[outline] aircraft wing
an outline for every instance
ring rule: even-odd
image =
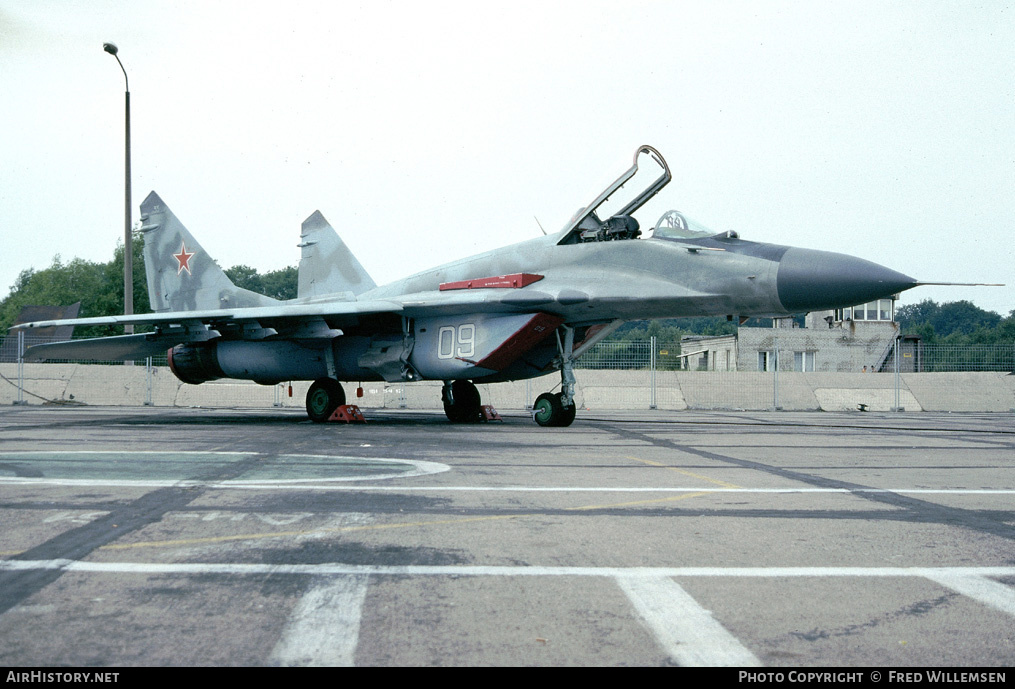
[[[215,332],[206,330],[202,333],[184,330],[179,330],[168,333],[152,333],[94,338],[41,344],[30,347],[26,350],[24,358],[29,362],[61,359],[107,361],[132,361],[152,356],[162,356],[173,346],[186,342],[198,342],[218,336]]]
[[[686,289],[682,295],[674,295],[672,284],[640,279],[639,295],[591,295],[568,286],[576,283],[564,277],[540,290],[538,284],[528,284],[522,289],[501,288],[499,283],[480,288],[465,288],[457,283],[445,283],[442,288],[376,299],[344,301],[331,300],[312,303],[280,303],[271,305],[217,310],[183,311],[31,322],[14,327],[25,330],[62,325],[154,325],[157,332],[41,344],[30,347],[25,354],[26,361],[73,359],[116,361],[135,360],[161,354],[175,345],[213,340],[240,340],[333,338],[368,319],[386,315],[419,319],[476,315],[547,314],[563,317],[576,305],[582,305],[583,320],[590,322],[634,317],[637,311],[659,303],[659,309],[669,309],[677,301],[686,300],[688,313],[697,314],[700,303],[718,301],[720,297]],[[485,283],[520,276],[503,276],[480,281]],[[608,306],[608,312],[599,313],[601,306]]]
[[[30,329],[66,325],[78,326],[101,325],[157,325],[157,332],[132,335],[94,338],[36,345],[26,350],[25,360],[36,361],[52,359],[132,360],[162,353],[177,344],[203,341],[220,337],[228,339],[257,339],[282,333],[290,337],[311,337],[356,324],[360,317],[384,313],[401,314],[402,306],[394,301],[373,300],[369,301],[334,301],[305,304],[288,304],[220,310],[183,311],[29,322],[18,325],[11,329]]]
[[[175,345],[219,338],[253,340],[274,336],[293,338],[334,337],[343,329],[359,324],[361,318],[386,314],[415,318],[462,315],[471,313],[505,314],[553,310],[560,306],[557,295],[535,290],[497,290],[484,289],[448,292],[437,290],[408,294],[389,299],[357,301],[327,301],[305,304],[286,304],[218,310],[184,311],[41,321],[20,324],[12,328],[25,330],[64,325],[79,326],[156,325],[156,332],[94,338],[36,345],[28,348],[25,354],[26,361],[73,359],[116,361],[135,360],[162,354]]]
[[[166,325],[190,323],[204,323],[209,324],[255,322],[311,317],[354,318],[358,315],[376,313],[401,313],[401,305],[393,301],[379,300],[375,301],[350,301],[301,304],[281,304],[269,306],[199,311],[182,311],[58,320],[40,321],[16,325],[11,329],[27,329],[67,325],[77,326],[98,325]]]

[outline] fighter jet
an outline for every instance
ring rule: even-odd
[[[558,232],[457,261],[378,287],[319,211],[302,223],[297,299],[279,301],[236,287],[154,191],[140,205],[151,314],[37,322],[19,326],[147,324],[154,332],[39,345],[28,349],[25,359],[133,360],[167,352],[170,370],[184,383],[197,384],[221,378],[245,379],[267,384],[296,380],[313,380],[306,398],[307,413],[314,422],[325,422],[346,399],[341,382],[443,380],[442,403],[450,422],[467,423],[481,418],[481,397],[475,384],[526,379],[560,371],[560,391],[541,394],[534,403],[533,418],[541,426],[566,427],[576,419],[574,362],[592,346],[629,320],[725,315],[731,318],[772,317],[845,307],[887,297],[922,283],[870,261],[837,253],[746,241],[735,232],[711,233],[679,211],[668,212],[645,237],[634,214],[671,181],[671,172],[661,153],[647,145],[635,151],[633,165],[578,213]],[[650,183],[639,193],[620,192],[648,159]],[[615,196],[631,199],[607,215],[602,209],[620,205]]]

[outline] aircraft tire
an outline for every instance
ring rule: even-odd
[[[534,419],[539,425],[547,427],[566,427],[572,424],[576,416],[576,405],[573,401],[569,406],[565,407],[562,403],[562,393],[544,393],[537,398],[533,407]]]
[[[481,416],[481,396],[475,385],[468,380],[457,380],[452,383],[451,387],[452,401],[448,400],[445,392],[441,392],[446,417],[453,423],[463,423],[478,422]]]
[[[563,411],[559,394],[548,393],[544,393],[537,397],[533,406],[533,418],[539,426],[550,427],[557,426]]]
[[[561,403],[561,413],[556,426],[561,427],[568,427],[573,423],[576,417],[577,408],[573,399],[571,404],[565,407]],[[558,402],[560,398],[560,394],[558,392]]]
[[[307,393],[306,400],[306,407],[309,418],[316,423],[321,423],[327,421],[335,410],[345,402],[345,394],[342,385],[336,380],[329,378],[324,378],[314,381]]]

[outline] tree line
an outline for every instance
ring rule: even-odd
[[[75,258],[65,263],[59,255],[55,256],[50,266],[40,270],[29,268],[21,271],[7,295],[0,303],[0,340],[15,322],[24,306],[66,306],[81,301],[79,318],[124,314],[124,291],[123,287],[124,249],[121,241],[115,249],[113,260],[104,263]],[[249,266],[237,265],[223,271],[237,286],[281,300],[296,298],[298,289],[297,268],[292,266],[262,274]],[[143,256],[143,236],[136,236],[132,242],[133,264],[133,311],[138,314],[151,312]],[[122,333],[122,326],[77,326],[74,331],[75,337],[94,337]],[[150,328],[136,325],[135,332],[144,332]]]
[[[985,344],[1005,344],[1015,342],[1015,310],[1010,311],[1006,318],[995,312],[984,310],[965,300],[940,304],[928,299],[915,304],[902,306],[896,309],[896,319],[904,335],[919,335],[925,344],[949,344],[962,345]]]

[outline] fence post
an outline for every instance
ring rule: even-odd
[[[152,378],[153,374],[152,357],[148,356],[146,359],[146,396],[144,406],[153,406],[152,399],[152,394],[153,382]]]
[[[906,410],[900,404],[900,350],[899,346],[900,342],[900,337],[896,336],[894,343],[894,386],[895,390],[894,394],[895,404],[891,411],[896,412],[902,412]]]
[[[528,379],[526,379],[525,384],[525,404],[524,409],[528,410],[532,409],[531,398],[531,381]]]
[[[656,390],[656,337],[651,335],[650,340],[650,400],[649,409],[657,409]]]
[[[778,379],[780,364],[779,348],[778,339],[775,337],[773,348],[774,366],[773,389],[773,408],[777,411],[781,409],[779,402]]]
[[[12,403],[15,405],[26,405],[27,403],[23,396],[24,388],[23,378],[24,374],[24,363],[23,359],[24,347],[24,330],[18,330],[18,334],[17,349],[18,353],[17,358],[17,373],[18,377],[17,394],[17,399]]]

